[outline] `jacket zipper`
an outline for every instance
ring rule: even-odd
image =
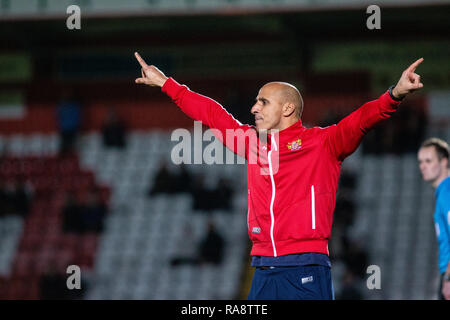
[[[311,206],[312,224],[312,229],[314,230],[316,229],[315,220],[315,198],[314,185],[311,185]]]
[[[274,218],[273,206],[275,198],[275,191],[276,191],[274,179],[273,175],[273,171],[271,155],[273,150],[277,151],[277,146],[273,136],[271,138],[271,145],[272,147],[268,154],[269,170],[271,180],[272,188],[272,196],[270,206],[271,226],[270,230],[270,234],[274,255],[274,257],[277,257],[277,253],[273,234],[274,226],[275,221]]]
[[[247,227],[249,230],[250,226],[249,224],[250,208],[251,203],[250,200],[250,189],[248,189],[247,204],[248,209],[247,214]]]

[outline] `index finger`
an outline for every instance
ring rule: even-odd
[[[414,72],[419,65],[424,61],[424,58],[421,58],[419,59],[409,66],[407,70],[410,72]]]
[[[149,66],[146,63],[137,52],[135,52],[135,56],[138,61],[143,68],[145,68]]]

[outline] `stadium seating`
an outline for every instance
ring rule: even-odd
[[[111,213],[107,220],[106,228],[100,240],[100,248],[97,258],[93,277],[99,281],[99,285],[94,285],[87,295],[88,299],[233,299],[239,291],[241,272],[246,251],[246,199],[237,198],[232,213],[215,211],[210,214],[192,211],[192,196],[184,193],[170,196],[161,194],[148,198],[147,193],[162,158],[170,163],[171,142],[169,132],[152,132],[130,132],[125,150],[105,149],[101,144],[101,136],[97,133],[88,134],[83,138],[85,143],[81,151],[81,161],[84,166],[93,170],[103,182],[111,186],[112,190]],[[225,258],[221,265],[184,265],[171,268],[169,259],[179,252],[179,244],[183,242],[183,229],[188,221],[193,229],[194,238],[198,240],[202,237],[209,217],[213,220],[226,242]],[[221,176],[231,177],[236,188],[236,194],[245,194],[242,190],[245,186],[245,168],[241,165],[234,166],[214,165],[193,165],[188,168],[193,173],[203,171],[208,175],[208,183],[214,185]],[[173,164],[170,170],[176,170]]]
[[[361,191],[361,195],[357,198],[358,212],[352,231],[356,239],[363,241],[370,254],[370,264],[379,265],[381,272],[381,290],[366,290],[366,299],[435,299],[437,284],[437,251],[433,224],[434,200],[432,188],[422,181],[419,173],[415,154],[407,154],[400,156],[385,155],[381,156],[363,156],[359,154],[354,156],[360,163],[360,168],[357,189]]]
[[[4,215],[0,220],[2,231],[0,265],[2,274],[7,277],[5,290],[1,290],[1,297],[7,299],[39,299],[39,278],[54,267],[60,268],[60,272],[66,272],[60,267],[75,263],[85,270],[92,268],[96,251],[97,235],[89,233],[81,235],[65,234],[62,230],[62,209],[65,192],[70,191],[77,193],[82,193],[95,186],[101,189],[101,196],[106,202],[109,196],[109,191],[107,187],[97,185],[93,173],[80,168],[77,157],[73,156],[61,158],[55,155],[57,146],[57,137],[53,136],[33,135],[28,137],[17,135],[1,141],[8,140],[8,153],[1,161],[0,180],[9,181],[21,177],[30,183],[33,191],[32,202],[29,214],[25,217],[13,215]]]
[[[173,143],[168,132],[152,131],[139,131],[129,133],[127,147],[122,150],[104,148],[99,133],[89,133],[82,136],[79,145],[79,157],[61,163],[55,156],[58,138],[54,135],[0,137],[0,145],[9,145],[11,154],[2,165],[0,172],[2,178],[24,172],[35,187],[35,197],[30,214],[25,219],[17,216],[0,217],[0,254],[1,298],[37,299],[39,276],[48,269],[52,259],[79,264],[89,284],[85,299],[232,299],[238,297],[247,257],[246,204],[245,165],[189,165],[188,170],[192,173],[204,173],[208,178],[208,185],[213,186],[222,175],[231,179],[236,191],[231,212],[217,210],[209,214],[192,210],[192,197],[186,193],[148,197],[147,192],[162,159],[169,160],[170,170],[176,171],[177,167],[170,162],[170,154]],[[434,200],[432,188],[422,182],[417,168],[416,157],[413,153],[400,156],[385,155],[381,156],[365,155],[359,150],[344,162],[343,167],[357,173],[357,215],[351,230],[352,237],[363,244],[369,252],[369,263],[381,266],[381,290],[368,290],[362,282],[366,299],[435,299],[437,282],[436,245],[432,219]],[[104,231],[100,235],[90,234],[82,236],[61,233],[60,209],[63,203],[63,194],[57,190],[81,190],[94,183],[104,186],[105,198],[109,199],[109,213],[106,218]],[[170,267],[170,260],[177,252],[184,239],[184,227],[189,221],[195,240],[203,236],[207,220],[211,218],[226,241],[224,262],[219,265],[185,265]],[[345,271],[341,261],[333,261],[333,276],[336,292],[341,289],[341,278]]]

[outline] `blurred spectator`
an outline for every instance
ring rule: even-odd
[[[343,260],[347,267],[349,271],[356,276],[360,277],[362,280],[366,275],[366,271],[368,263],[368,254],[359,241],[350,241],[346,245],[345,254],[344,252]]]
[[[52,261],[49,267],[48,271],[41,275],[39,283],[39,294],[41,300],[67,300],[69,297],[69,291],[66,284],[66,277],[64,273],[60,270],[56,261]]]
[[[214,202],[214,198],[213,191],[206,188],[205,182],[205,178],[203,174],[199,174],[194,177],[194,181],[193,186],[191,192],[193,199],[193,210],[208,211],[213,209]]]
[[[354,276],[352,272],[346,270],[342,280],[342,287],[340,293],[337,298],[337,299],[342,300],[361,300],[363,299],[363,295],[358,285],[358,279]]]
[[[217,185],[215,189],[210,189],[206,188],[204,181],[204,177],[201,173],[195,177],[193,186],[191,189],[191,193],[193,197],[193,210],[209,211],[218,209],[229,210],[231,209],[232,205],[233,190],[230,184],[228,179],[224,178],[220,178]]]
[[[179,246],[181,252],[174,256],[170,262],[172,266],[176,266],[184,264],[190,264],[194,265],[201,264],[219,264],[222,262],[225,248],[225,241],[221,234],[217,232],[214,224],[210,221],[209,221],[204,235],[197,244],[190,224],[186,224],[184,232],[182,242]]]
[[[99,233],[103,231],[104,225],[104,219],[107,213],[107,206],[102,201],[98,190],[94,189],[87,194],[86,200],[81,201],[73,194],[69,192],[66,196],[66,200],[62,210],[63,214],[63,231],[67,233],[74,233],[81,234],[89,232]]]
[[[152,185],[148,192],[148,195],[151,196],[161,193],[171,194],[178,193],[191,193],[192,183],[192,178],[185,165],[181,164],[179,167],[179,173],[172,173],[169,169],[166,161],[161,161],[160,166],[153,181]]]
[[[81,205],[78,201],[73,193],[66,193],[65,203],[62,210],[63,218],[63,231],[67,233],[83,233],[83,228],[82,209]]]
[[[30,184],[25,182],[22,178],[18,178],[17,181],[13,180],[6,183],[0,182],[0,215],[10,214],[23,216],[23,217],[27,216],[29,212],[32,199],[32,188]]]
[[[207,231],[204,237],[200,242],[199,247],[199,263],[205,263],[220,264],[222,261],[225,247],[225,243],[224,239],[220,233],[216,229],[215,225],[210,221],[207,226]]]
[[[57,110],[57,117],[59,129],[60,137],[60,141],[59,154],[63,156],[73,151],[77,140],[78,133],[81,127],[81,105],[79,101],[74,97],[72,93],[65,91],[59,104]]]
[[[341,189],[344,188],[350,190],[354,190],[356,186],[356,175],[351,171],[347,169],[343,168],[341,171],[341,174],[339,182],[339,186]]]
[[[68,263],[66,267],[62,262],[57,259],[51,260],[51,262],[47,271],[40,276],[39,283],[39,298],[42,300],[71,300],[82,299],[85,291],[85,284],[81,276],[81,289],[74,289],[70,290],[67,286],[67,282],[68,274],[66,273],[66,269],[69,264]]]
[[[176,192],[180,192],[182,193],[191,191],[192,183],[192,178],[190,174],[187,169],[186,165],[182,163],[179,167],[179,171],[180,170],[178,174],[174,176],[174,187]]]
[[[110,108],[106,119],[104,123],[102,128],[103,144],[105,147],[122,148],[126,147],[126,128],[125,124],[118,114],[115,107]]]
[[[219,209],[230,210],[232,206],[233,189],[231,187],[228,179],[222,178],[220,178],[217,187],[213,192],[214,192],[214,194],[213,198],[215,199],[214,203],[214,207],[215,209]]]
[[[165,161],[162,161],[154,179],[153,184],[148,193],[149,197],[155,195],[159,193],[165,193],[172,194],[176,190],[175,181],[175,177],[171,174]]]
[[[10,147],[9,146],[9,142],[7,141],[2,142],[4,143],[0,143],[0,166],[2,166],[3,162],[7,159],[9,152]]]
[[[25,217],[29,214],[31,204],[33,195],[32,186],[22,178],[18,178],[18,180],[15,185],[15,189],[12,195],[12,199],[13,213]]]
[[[82,228],[82,232],[92,232],[99,233],[103,231],[104,222],[104,218],[107,212],[107,207],[102,201],[98,190],[94,189],[87,195],[87,200],[85,204],[81,208]]]
[[[348,190],[343,189],[339,191],[336,201],[334,216],[334,220],[336,225],[342,225],[344,230],[346,230],[353,224],[356,210],[355,205],[353,200],[353,196],[352,192]]]
[[[0,216],[6,215],[10,212],[11,200],[10,194],[6,181],[0,179]]]

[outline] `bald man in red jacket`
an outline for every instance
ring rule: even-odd
[[[379,122],[390,117],[394,113],[405,96],[423,87],[419,75],[414,72],[423,59],[416,61],[404,71],[398,82],[377,99],[366,103],[336,124],[325,128],[318,127],[306,128],[302,123],[303,100],[297,88],[285,82],[269,82],[259,90],[255,103],[250,111],[255,117],[255,125],[245,125],[236,120],[216,101],[192,91],[168,77],[156,67],[147,65],[139,54],[134,53],[142,68],[142,77],[136,79],[136,83],[160,87],[179,107],[185,114],[215,130],[215,134],[230,149],[247,160],[248,206],[247,220],[249,236],[252,242],[252,266],[256,267],[248,299],[334,299],[328,247],[341,165],[344,159],[355,151],[365,134]]]

